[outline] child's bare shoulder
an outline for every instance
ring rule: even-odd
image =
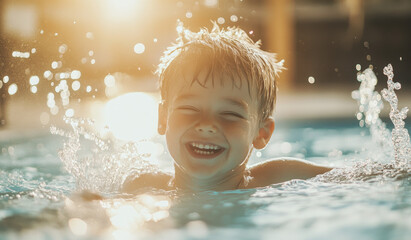
[[[318,165],[304,160],[293,158],[283,158],[279,159],[273,159],[262,162],[252,166],[250,169],[252,179],[249,185],[250,188],[267,186],[272,184],[279,183],[294,179],[308,179],[332,170],[332,168]]]
[[[147,173],[135,175],[131,175],[127,177],[123,184],[122,189],[123,192],[129,193],[133,193],[138,190],[142,188],[146,188],[148,187],[166,190],[170,190],[170,188],[169,183],[173,176],[171,174],[164,172],[157,172],[155,173]]]

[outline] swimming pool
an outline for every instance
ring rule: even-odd
[[[19,137],[1,141],[0,170],[0,239],[77,239],[81,238],[114,239],[272,239],[407,239],[411,232],[411,194],[410,173],[392,178],[379,174],[370,174],[363,177],[325,178],[318,177],[307,181],[297,180],[258,189],[217,192],[206,192],[195,194],[146,190],[134,196],[118,196],[102,201],[84,202],[78,200],[71,194],[76,188],[75,178],[65,171],[57,154],[63,143],[64,138],[44,132],[33,136]],[[373,146],[373,142],[367,129],[358,127],[358,122],[351,120],[333,120],[312,122],[278,123],[275,136],[267,148],[260,152],[255,152],[249,162],[253,163],[270,157],[287,156],[302,157],[314,162],[340,167],[354,166],[357,162],[364,162],[378,150],[378,146]],[[170,163],[168,155],[164,153],[158,157],[164,166]],[[163,145],[162,138],[155,140]],[[370,165],[364,164],[363,169]]]
[[[23,136],[8,134],[0,140],[0,239],[235,239],[408,239],[411,233],[411,170],[410,163],[411,147],[408,130],[403,126],[407,108],[397,109],[398,100],[394,92],[395,86],[393,82],[388,81],[389,90],[383,90],[381,95],[373,90],[377,80],[370,69],[358,74],[361,85],[359,90],[353,92],[353,97],[360,103],[357,115],[360,124],[368,127],[360,127],[357,120],[351,119],[323,120],[294,122],[290,121],[277,121],[275,134],[266,148],[252,154],[249,163],[253,164],[265,159],[285,156],[303,158],[316,163],[336,167],[332,171],[308,180],[294,180],[262,188],[216,192],[210,191],[195,194],[181,191],[161,191],[153,189],[144,189],[132,195],[118,194],[117,190],[132,166],[138,171],[155,171],[154,165],[169,171],[172,167],[171,160],[166,150],[164,138],[157,136],[149,140],[126,144],[102,138],[87,129],[95,123],[84,119],[66,118],[69,129],[50,128],[52,135],[47,131],[34,133]],[[390,104],[394,127],[385,128],[385,123],[379,117],[383,96]],[[86,201],[77,192],[85,189],[101,193],[106,197],[102,200]]]

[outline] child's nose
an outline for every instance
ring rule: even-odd
[[[195,128],[197,132],[204,133],[216,133],[217,131],[216,127],[209,121],[201,121],[200,124],[199,122]]]

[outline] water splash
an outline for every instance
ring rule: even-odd
[[[359,89],[352,92],[352,96],[357,102],[359,106],[359,110],[356,115],[361,127],[367,126],[369,128],[372,139],[377,147],[373,150],[378,151],[372,157],[379,162],[389,163],[394,155],[393,147],[391,139],[391,134],[386,125],[379,117],[379,115],[384,106],[381,96],[375,89],[377,83],[377,79],[372,69],[368,68],[362,72],[359,72],[356,79],[361,83]]]
[[[51,133],[68,138],[59,152],[59,156],[65,169],[76,178],[77,190],[87,190],[100,193],[114,193],[119,191],[124,181],[131,172],[136,177],[140,174],[148,172],[154,173],[157,172],[157,167],[146,160],[149,155],[138,152],[137,143],[132,142],[119,146],[117,141],[103,139],[92,131],[95,122],[89,119],[71,118],[65,117],[65,122],[71,126],[72,131],[66,131],[52,126],[50,129]]]
[[[394,146],[395,158],[394,164],[396,168],[402,168],[406,169],[411,167],[411,148],[410,137],[407,129],[404,128],[405,124],[404,119],[407,117],[408,107],[405,107],[400,110],[398,108],[398,99],[396,94],[394,90],[399,90],[401,87],[401,83],[393,81],[394,74],[392,65],[390,64],[384,68],[383,72],[388,78],[387,82],[388,88],[384,88],[382,91],[382,95],[386,101],[390,104],[391,108],[389,116],[394,125],[394,129],[392,131],[392,141]]]
[[[387,179],[404,179],[409,177],[411,173],[411,147],[410,138],[404,122],[407,114],[408,108],[398,109],[398,99],[394,90],[399,90],[401,87],[400,83],[393,81],[393,69],[390,63],[388,66],[384,68],[384,74],[389,78],[387,79],[388,89],[382,89],[382,96],[375,90],[377,79],[371,68],[358,73],[357,80],[361,83],[359,89],[352,92],[352,97],[358,102],[359,110],[357,113],[357,118],[360,122],[360,126],[365,126],[369,128],[372,139],[375,144],[374,151],[368,151],[373,155],[369,158],[356,163],[351,167],[335,169],[325,174],[316,177],[315,180],[327,182],[345,182],[368,181],[383,181]],[[380,119],[379,115],[384,107],[382,97],[389,103],[391,107],[390,113],[390,117],[395,127],[390,132],[385,123]]]

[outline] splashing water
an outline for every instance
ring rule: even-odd
[[[395,158],[394,165],[398,168],[410,168],[411,160],[411,148],[410,137],[407,129],[404,128],[405,124],[404,120],[407,116],[407,113],[409,109],[405,107],[400,110],[398,108],[398,99],[396,94],[394,90],[398,90],[401,88],[401,84],[398,82],[394,83],[393,78],[394,77],[393,68],[391,64],[390,64],[383,69],[384,73],[388,78],[387,85],[388,83],[388,89],[384,88],[382,91],[382,95],[386,101],[390,104],[391,108],[389,116],[394,125],[394,129],[392,131],[392,141],[394,146]]]
[[[143,154],[139,153],[136,143],[132,142],[126,144],[120,147],[115,146],[116,141],[109,140],[105,140],[93,133],[91,129],[95,124],[91,119],[65,118],[66,123],[70,125],[73,131],[65,131],[52,126],[50,130],[52,134],[63,136],[67,138],[62,149],[58,153],[65,169],[76,178],[77,184],[77,190],[88,190],[93,192],[104,193],[108,194],[118,192],[127,176],[132,172],[135,177],[148,172],[155,173],[158,169],[146,160],[147,154]],[[82,138],[91,142],[91,146],[82,140]],[[88,149],[82,149],[86,152],[85,156],[81,153],[82,147]]]
[[[367,160],[358,162],[349,168],[335,169],[314,179],[329,182],[352,182],[364,180],[376,181],[376,180],[389,178],[400,179],[405,178],[411,174],[411,147],[410,138],[404,122],[407,114],[408,108],[398,109],[398,99],[394,90],[398,90],[402,87],[399,82],[393,83],[393,69],[390,63],[388,66],[384,68],[384,74],[389,78],[387,79],[388,89],[382,89],[382,97],[391,105],[390,116],[395,128],[390,132],[387,128],[385,123],[378,116],[383,108],[383,104],[381,96],[378,92],[374,90],[377,83],[377,78],[371,68],[358,73],[357,80],[361,83],[359,89],[352,92],[352,97],[358,102],[359,108],[357,115],[361,127],[366,126],[370,129],[370,133],[373,141],[376,145],[373,155]]]
[[[352,96],[358,103],[359,107],[359,111],[357,114],[357,118],[360,122],[360,127],[366,126],[369,128],[373,140],[378,147],[374,150],[379,151],[372,156],[378,162],[389,163],[394,155],[392,141],[390,141],[391,135],[390,131],[386,128],[386,124],[379,118],[379,115],[384,106],[381,96],[375,89],[377,83],[377,79],[372,69],[368,68],[361,73],[360,71],[357,76],[357,80],[361,83],[359,89],[352,92]]]

